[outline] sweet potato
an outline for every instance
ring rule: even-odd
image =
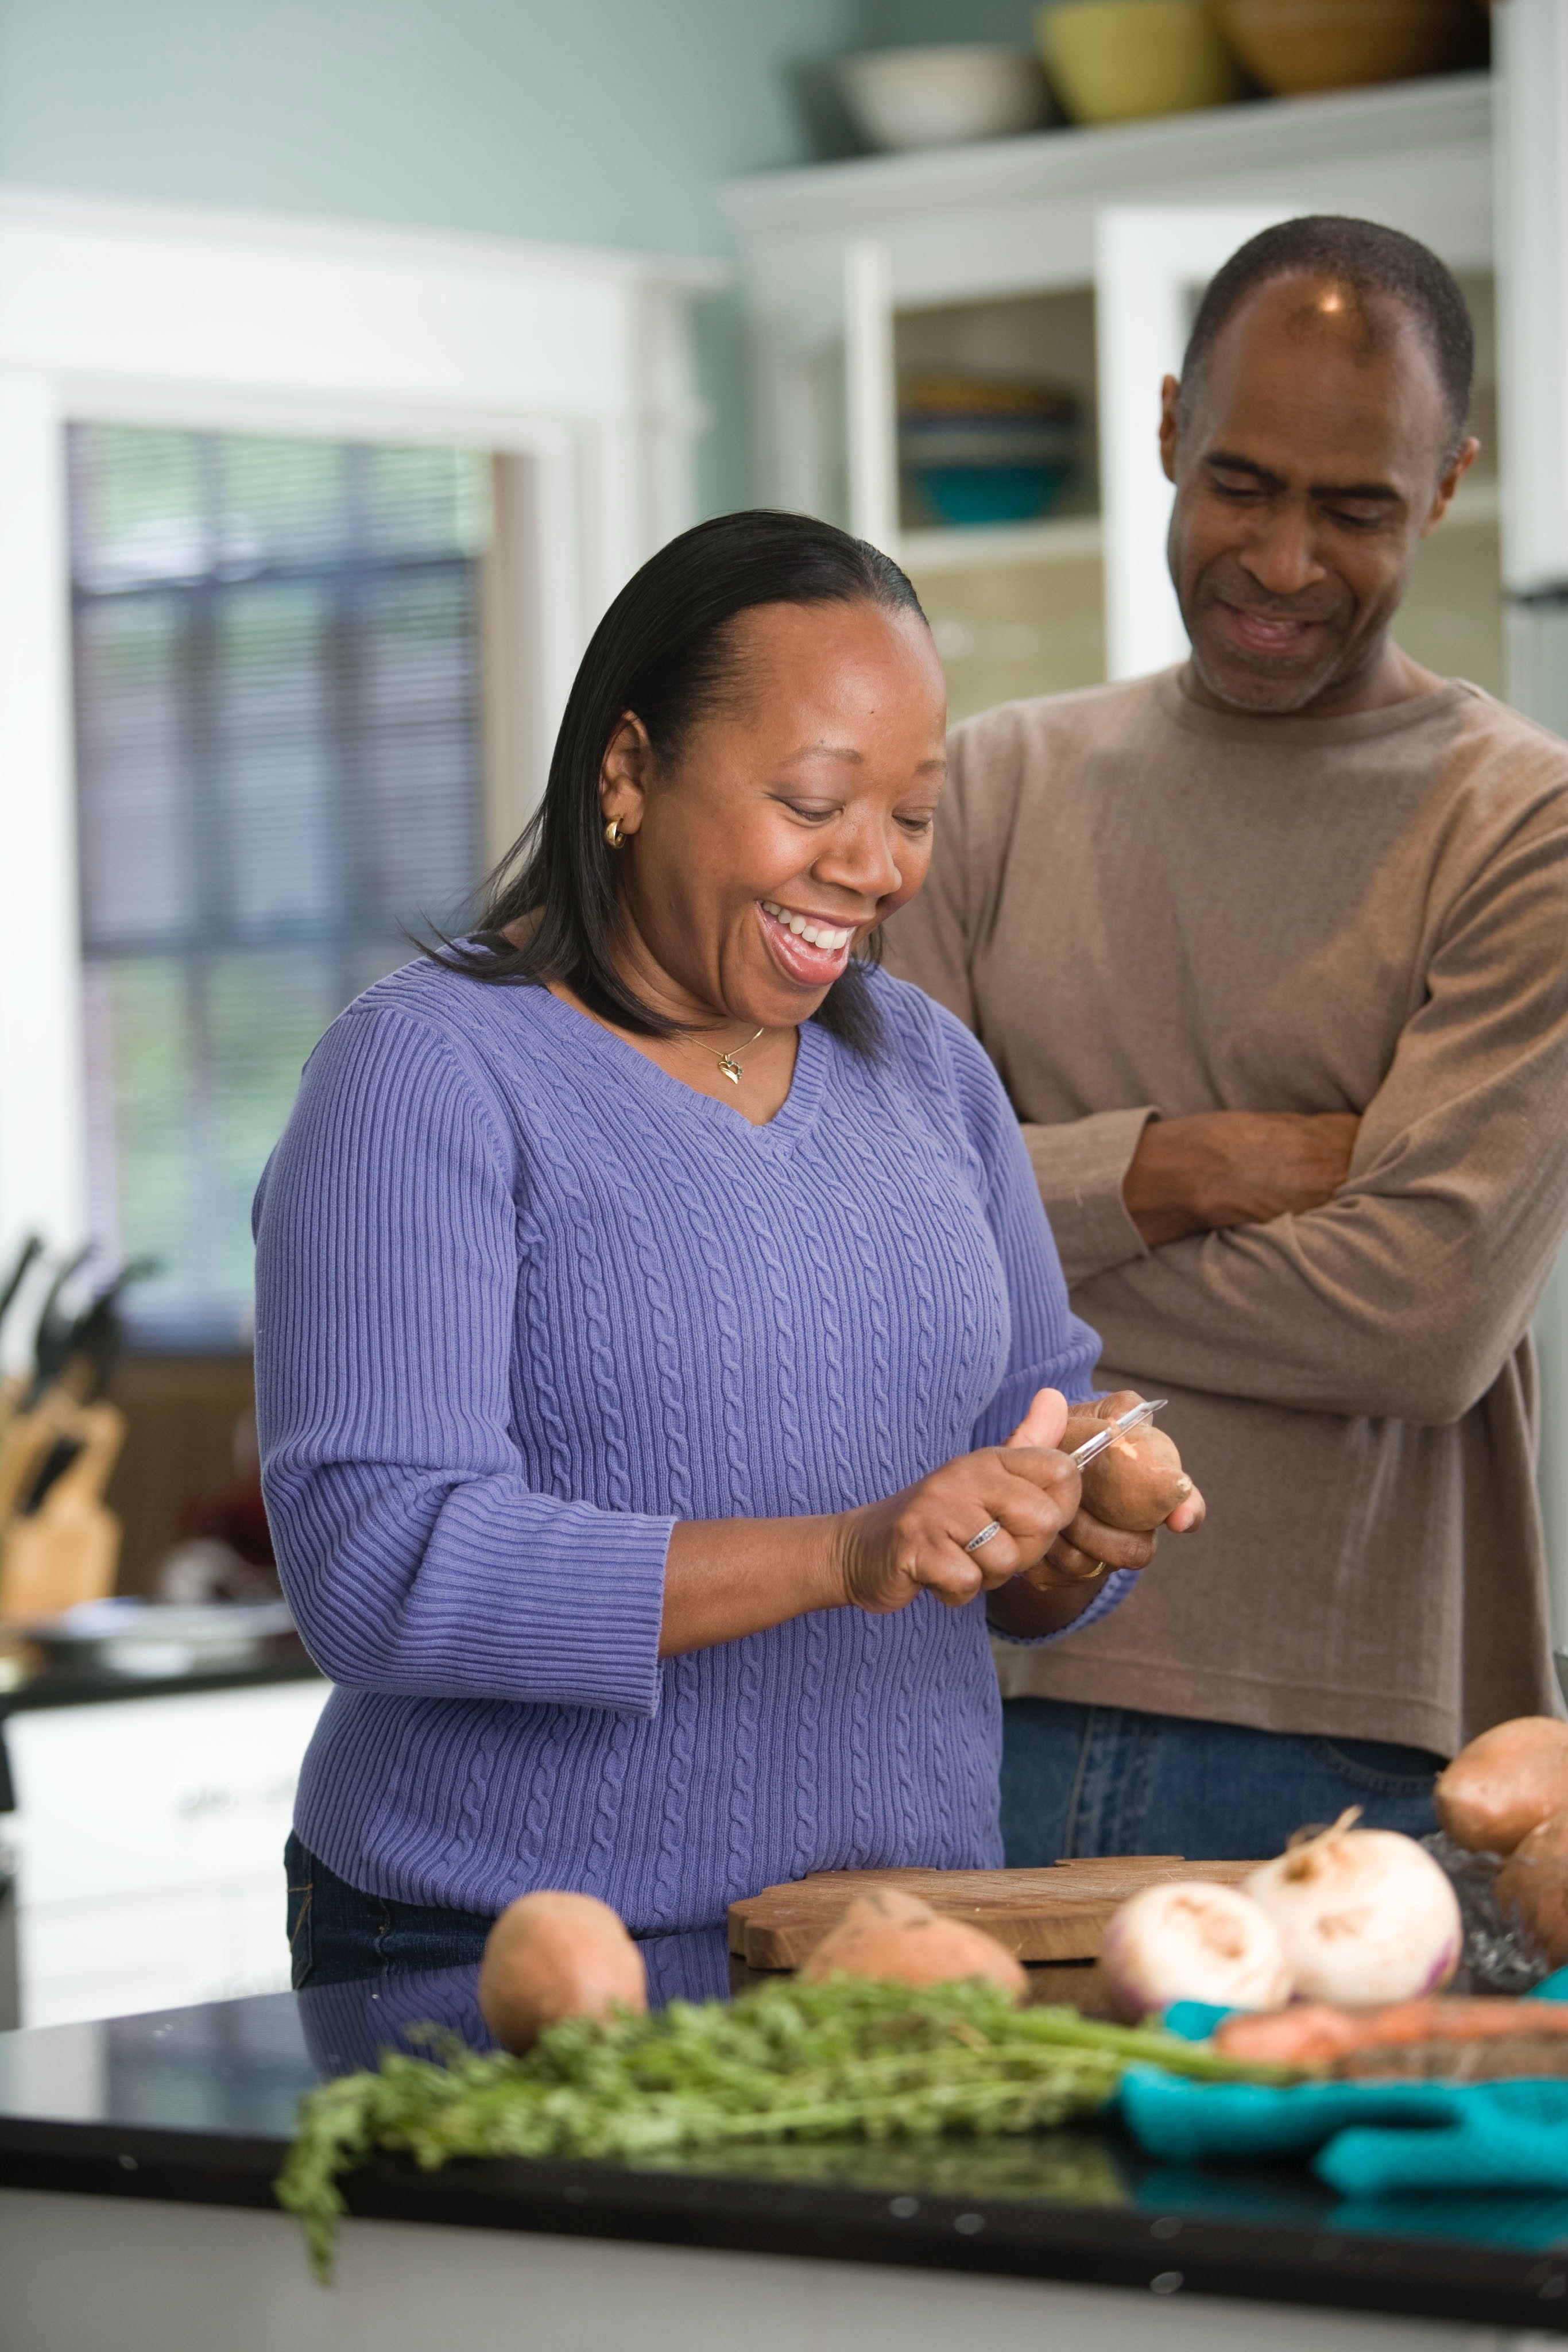
[[[486,1940],[478,1979],[478,2004],[486,2024],[505,2048],[519,2053],[530,2047],[547,2027],[570,2016],[605,2018],[615,2005],[638,2013],[647,2009],[646,1974],[641,1953],[614,1910],[593,1897],[566,1892],[538,1892],[518,1898],[498,1917]]]
[[[1510,1854],[1531,1829],[1568,1805],[1568,1723],[1537,1717],[1513,1719],[1493,1727],[1470,1742],[1437,1779],[1433,1795],[1440,1826],[1458,1844],[1473,1851]]]
[[[1505,1863],[1496,1880],[1495,1895],[1505,1917],[1515,1923],[1555,1968],[1568,1963],[1568,1810],[1552,1814],[1525,1835]]]
[[[1152,1425],[1145,1425],[1119,1439],[1085,1466],[1082,1475],[1082,1507],[1104,1525],[1127,1531],[1150,1532],[1158,1528],[1192,1491],[1192,1481],[1183,1471],[1179,1453],[1168,1436]],[[1138,1400],[1125,1392],[1073,1410],[1061,1444],[1071,1452]]]
[[[991,1936],[964,1922],[941,1916],[920,1898],[893,1887],[876,1887],[853,1901],[833,1928],[806,1960],[800,1973],[819,1981],[838,1972],[917,1986],[978,1977],[988,1977],[1021,2000],[1028,1990],[1028,1977],[1021,1964]]]

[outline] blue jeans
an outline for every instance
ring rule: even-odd
[[[1022,1697],[1005,1704],[1000,1822],[1009,1867],[1044,1865],[1062,1858],[1166,1853],[1207,1860],[1267,1858],[1281,1851],[1298,1827],[1330,1822],[1350,1805],[1360,1805],[1364,1823],[1421,1837],[1437,1828],[1430,1791],[1445,1759],[1422,1749],[1370,1740],[1278,1733],[1135,1711]]]
[[[292,1832],[286,1844],[287,1917],[293,1988],[311,1991],[377,1979],[373,2012],[350,1996],[325,1997],[311,2006],[323,2048],[374,2050],[412,2021],[444,2022],[474,2047],[484,2046],[487,2039],[474,2003],[474,1978],[455,1985],[435,1972],[477,1969],[493,1918],[437,1906],[420,1906],[362,1893],[330,1871]],[[652,2008],[676,1998],[695,2001],[728,1996],[730,1980],[727,1929],[722,1921],[710,1927],[639,1937]]]
[[[361,1892],[331,1872],[291,1833],[286,1844],[287,1916],[292,1984],[296,1990],[411,1971],[433,1970],[479,1963],[492,1918],[450,1909],[414,1906]]]

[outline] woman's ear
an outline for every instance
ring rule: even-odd
[[[622,838],[635,834],[643,821],[648,783],[653,757],[645,725],[633,712],[624,712],[607,747],[601,767],[600,796],[603,819],[619,823]]]

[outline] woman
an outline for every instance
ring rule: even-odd
[[[530,1886],[573,1886],[602,1896],[643,1937],[715,1926],[735,1896],[823,1867],[998,1864],[998,1703],[986,1633],[1041,1639],[1105,1614],[1153,1545],[1086,1518],[1061,1439],[1067,1396],[1086,1395],[1098,1342],[1071,1315],[1016,1122],[979,1045],[929,999],[872,969],[876,927],[921,886],[944,770],[943,676],[913,589],[879,552],[806,518],[750,513],[704,524],[660,551],[623,590],[595,633],[567,706],[540,817],[493,884],[481,932],[371,988],[321,1040],[258,1196],[257,1370],[267,1505],[289,1601],[335,1690],[305,1763],[288,1863],[297,1982],[476,1958],[493,1915]]]

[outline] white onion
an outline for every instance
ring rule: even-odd
[[[1267,1913],[1235,1887],[1198,1881],[1176,1881],[1146,1887],[1120,1906],[1108,1926],[1100,1959],[1117,2014],[1133,2021],[1185,1999],[1237,2008],[1270,2009],[1287,2001],[1292,1988],[1280,1934]]]
[[[1386,2002],[1421,1996],[1448,1983],[1458,1965],[1464,1942],[1460,1911],[1452,1885],[1432,1856],[1414,1840],[1394,1832],[1354,1829],[1359,1807],[1321,1834],[1296,1844],[1243,1881],[1243,1891],[1268,1912],[1278,1927],[1298,1997],[1354,2004]]]

